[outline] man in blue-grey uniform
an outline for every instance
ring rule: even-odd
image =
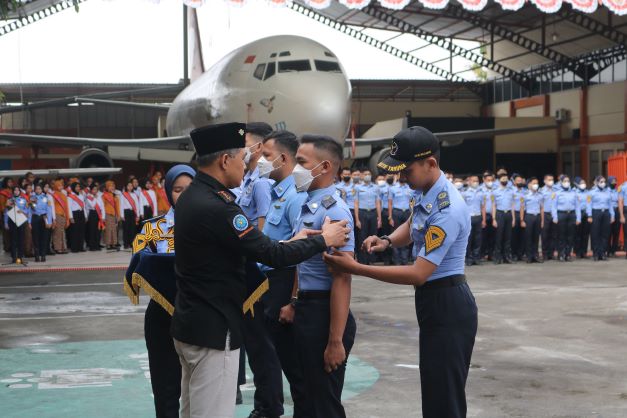
[[[355,186],[354,214],[355,226],[360,230],[359,242],[363,242],[366,237],[376,234],[377,229],[381,227],[381,201],[378,186],[372,183],[371,174],[369,170],[363,170],[363,184]],[[374,262],[375,256],[358,250],[357,257],[360,262],[367,264]]]
[[[255,309],[258,313],[252,318],[259,326],[248,329],[251,343],[247,337],[247,347],[257,349],[258,355],[249,357],[255,380],[255,403],[252,417],[277,417],[284,414],[283,403],[282,369],[290,385],[290,391],[294,405],[294,418],[306,417],[309,408],[306,404],[306,397],[302,372],[295,348],[294,334],[292,324],[293,314],[292,297],[296,296],[297,284],[295,278],[295,266],[276,269],[262,266],[269,283],[269,288]],[[263,141],[263,154],[258,163],[259,176],[263,178],[269,178],[275,182],[272,188],[271,203],[263,229],[263,234],[276,241],[286,241],[290,239],[298,224],[302,204],[307,197],[307,193],[295,191],[294,178],[291,174],[296,163],[295,157],[299,142],[293,133],[286,131],[276,131],[267,135]]]
[[[524,202],[524,198],[527,191],[524,178],[518,174],[513,174],[514,200],[514,216],[515,224],[512,230],[512,258],[517,261],[522,261],[523,254],[525,253],[525,244],[524,240],[525,236],[525,232],[521,225],[522,220],[521,213],[521,207]]]
[[[494,259],[495,264],[507,263],[508,264],[513,262],[511,258],[511,245],[512,229],[515,223],[514,216],[514,191],[513,187],[509,186],[509,180],[506,174],[502,174],[499,178],[499,185],[493,192],[493,205],[492,209],[493,227],[496,228]]]
[[[411,188],[423,190],[413,209],[412,217],[389,236],[366,238],[364,248],[368,251],[380,252],[389,247],[404,246],[413,240],[417,257],[416,262],[410,266],[368,266],[357,263],[352,258],[340,253],[325,254],[324,258],[332,270],[362,275],[390,283],[416,286],[415,300],[417,317],[420,328],[419,345],[422,404],[422,416],[426,418],[465,417],[467,412],[465,386],[477,329],[477,306],[464,276],[466,247],[471,227],[470,210],[454,186],[447,181],[439,166],[439,141],[427,128],[413,127],[403,130],[394,137],[390,156],[379,163],[379,167],[392,172],[402,172]]]
[[[35,258],[35,262],[46,262],[46,258],[48,245],[46,230],[52,226],[53,218],[53,208],[51,199],[44,193],[42,184],[39,183],[34,185],[34,192],[31,198],[31,203],[32,207],[31,216],[32,238]]]
[[[542,248],[544,260],[549,260],[553,259],[557,241],[557,237],[558,227],[553,223],[552,214],[552,207],[556,191],[554,184],[554,176],[550,174],[546,174],[543,179],[544,185],[540,190],[540,191],[544,197],[543,205],[545,216],[545,220],[541,235],[542,241]]]
[[[339,185],[335,185],[342,198],[347,204],[350,209],[351,213],[351,218],[354,222],[354,201],[356,192],[355,187],[359,182],[360,176],[360,170],[353,170],[351,173],[351,170],[346,168],[342,170],[341,177],[341,182]],[[355,241],[358,242],[358,230],[355,228],[353,232]]]
[[[579,196],[574,188],[571,188],[570,177],[563,175],[560,179],[560,184],[561,188],[557,189],[556,195],[552,205],[552,221],[558,226],[559,236],[558,247],[559,261],[570,261],[574,245],[574,241],[576,226],[580,225],[581,221],[580,202]]]
[[[494,249],[495,229],[493,226],[492,211],[494,183],[494,174],[489,171],[483,172],[483,182],[480,188],[485,197],[486,225],[482,233],[482,248],[481,253],[482,257],[487,256],[488,261],[492,261]]]
[[[608,244],[606,254],[609,257],[613,257],[618,250],[619,246],[620,231],[621,227],[620,223],[615,221],[615,222],[611,224]],[[614,218],[615,220],[620,218],[620,214],[618,208],[618,200],[619,196],[617,188],[617,178],[614,176],[609,176],[608,179],[609,191],[610,189],[612,207],[611,209],[614,213]]]
[[[607,260],[606,254],[609,237],[611,223],[615,221],[614,212],[611,207],[611,194],[606,182],[606,179],[602,176],[597,176],[595,179],[596,186],[591,189],[586,211],[588,216],[588,221],[591,225],[591,243],[594,261]]]
[[[392,219],[394,230],[404,224],[409,219],[411,208],[411,202],[414,196],[414,192],[407,183],[407,179],[402,176],[399,179],[399,183],[390,189],[389,203],[393,209],[392,212]],[[410,246],[401,246],[392,248],[394,265],[406,265],[409,261],[409,256]]]
[[[482,231],[486,224],[486,216],[485,195],[479,188],[479,179],[477,175],[473,175],[468,178],[468,187],[462,191],[462,196],[469,208],[471,216],[471,231],[468,243],[466,255],[466,266],[481,265],[480,257]]]
[[[317,255],[297,265],[299,291],[295,305],[294,327],[296,339],[296,348],[303,370],[306,390],[311,406],[308,415],[315,418],[345,418],[345,413],[341,400],[347,358],[353,345],[356,331],[356,323],[350,311],[351,277],[348,273],[330,273],[321,256]],[[319,230],[325,219],[329,217],[331,221],[348,220],[348,227],[353,227],[348,206],[336,195],[333,179],[342,163],[343,153],[341,144],[328,136],[306,135],[301,138],[301,143],[296,156],[297,164],[293,172],[296,189],[308,193],[307,199],[302,207],[300,220],[297,230],[308,229]],[[345,245],[337,250],[353,259],[354,245],[353,233],[347,233]]]
[[[582,221],[576,228],[575,242],[575,246],[574,250],[577,257],[581,259],[586,258],[589,246],[590,230],[590,224],[586,221],[587,217],[586,209],[588,201],[590,197],[590,192],[587,188],[586,181],[579,177],[575,177],[575,182],[577,189],[577,195],[579,200],[580,210],[580,214]]]
[[[393,214],[393,210],[389,203],[390,191],[394,184],[394,178],[391,174],[387,176],[379,176],[380,180],[376,181],[379,188],[379,193],[381,204],[381,226],[379,230],[382,235],[389,235],[393,229],[393,222],[389,222]],[[381,259],[385,265],[390,265],[392,262],[392,251],[386,251],[381,254]]]
[[[627,258],[627,224],[626,220],[627,212],[627,180],[618,188],[618,197],[619,217],[623,230],[623,236],[624,248],[626,253],[625,257]]]
[[[540,233],[542,229],[545,215],[543,208],[543,203],[544,197],[539,191],[538,179],[535,177],[531,177],[527,185],[528,192],[524,195],[524,201],[521,208],[521,226],[524,230],[525,234],[526,258],[526,263],[542,263],[543,259],[538,255],[538,248]]]
[[[259,122],[247,124],[245,161],[247,170],[242,182],[236,201],[252,224],[262,231],[265,220],[266,214],[270,206],[270,195],[272,183],[269,179],[259,177],[259,172],[257,163],[262,154],[262,146],[263,138],[273,130],[268,124]]]

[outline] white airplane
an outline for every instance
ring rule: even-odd
[[[188,134],[194,128],[211,124],[237,121],[246,122],[266,122],[278,130],[287,129],[298,135],[312,133],[329,135],[350,148],[350,141],[345,140],[351,124],[351,85],[342,65],[330,49],[308,38],[285,35],[260,39],[232,51],[195,80],[178,95],[170,106],[99,99],[92,97],[75,97],[25,105],[0,107],[0,114],[20,111],[50,105],[87,102],[167,110],[166,129],[168,136],[142,139],[112,139],[37,135],[0,132],[0,143],[15,146],[75,146],[83,151],[71,162],[75,168],[113,167],[113,159],[189,162],[195,154]],[[436,133],[443,144],[453,145],[465,139],[511,133],[556,128],[552,125],[523,128]],[[391,136],[372,138],[359,138],[354,141],[361,149],[361,157],[369,157],[375,149],[389,146]],[[378,152],[377,159],[383,156],[384,152]]]

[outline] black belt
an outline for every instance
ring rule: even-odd
[[[505,211],[503,210],[498,210],[497,208],[496,212],[499,213],[499,212],[504,214],[508,213],[512,213],[511,212],[510,210]]]
[[[411,210],[407,209],[401,209],[395,208],[393,210],[395,211],[399,211],[405,213],[403,212],[408,212]]]
[[[369,212],[377,210],[375,209],[377,208],[370,209],[366,209],[360,208],[359,211],[364,211]]]
[[[329,299],[331,294],[330,290],[311,290],[309,291],[298,291],[298,299],[301,300],[308,300],[325,299]]]
[[[570,214],[572,212],[576,212],[573,210],[559,210],[556,212],[564,214]]]
[[[536,216],[540,215],[538,214],[540,213],[534,213],[526,212],[525,215]]]
[[[603,213],[607,211],[609,212],[609,209],[592,209],[592,212],[601,212]]]
[[[433,290],[458,286],[464,283],[466,283],[466,279],[465,275],[462,274],[458,275],[453,275],[430,281],[428,281],[420,287],[416,287],[416,291],[420,291]]]

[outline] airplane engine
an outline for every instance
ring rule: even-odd
[[[84,150],[75,158],[71,162],[71,168],[110,168],[114,166],[111,158],[108,153],[103,150],[96,148],[89,148]]]

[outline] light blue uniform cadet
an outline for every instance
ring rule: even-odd
[[[549,186],[544,186],[538,191],[543,195],[544,199],[543,204],[545,214],[551,214],[552,210],[553,203],[557,189],[557,186],[547,187]]]
[[[470,211],[471,217],[476,216],[482,216],[481,208],[485,200],[485,196],[483,192],[478,188],[474,189],[469,187],[461,191],[462,196],[464,200],[468,206]]]
[[[592,217],[591,232],[591,242],[594,260],[606,259],[606,254],[608,247],[610,235],[611,222],[615,222],[615,212],[612,206],[612,198],[611,191],[608,187],[600,188],[596,186],[591,189],[586,210],[588,217]]]
[[[16,198],[12,197],[9,201],[13,200],[14,205],[10,207],[7,204],[4,214],[4,222],[5,226],[9,224],[9,218],[8,213],[16,208],[19,212],[20,210],[27,218],[29,224],[31,221],[31,215],[32,215],[30,207],[27,200],[20,196]]]
[[[526,188],[518,188],[514,187],[514,211],[516,212],[520,212],[521,208],[521,204],[524,203],[524,199],[525,195],[528,191],[528,189]]]
[[[515,197],[515,192],[513,188],[509,186],[502,187],[504,186],[499,185],[496,189],[493,190],[494,205],[496,206],[496,211],[511,212],[514,203]]]
[[[577,191],[573,188],[567,190],[563,189],[556,191],[555,198],[552,207],[551,213],[552,213],[553,220],[558,219],[560,212],[575,212],[575,216],[576,222],[580,222],[581,220],[580,200]]]
[[[27,223],[31,224],[31,211],[27,200],[20,196],[16,197],[12,196],[8,202],[13,202],[13,206],[7,206],[5,209],[3,218],[5,227],[10,229],[11,245],[11,250],[13,262],[20,262],[23,257],[24,237],[24,233]],[[27,222],[25,222],[19,227],[9,218],[8,213],[16,210],[21,211],[27,218]]]
[[[414,243],[414,254],[438,266],[433,274],[429,277],[428,281],[433,281],[448,276],[464,274],[466,249],[471,227],[470,220],[470,210],[460,194],[452,184],[446,180],[443,171],[439,178],[426,195],[422,194],[414,206],[411,225],[411,236]]]
[[[332,221],[348,220],[348,225],[346,226],[352,230],[354,227],[350,211],[346,203],[337,197],[333,186],[327,188],[315,190],[307,193],[307,198],[302,206],[300,218],[295,233],[303,229],[309,229],[320,230],[324,221],[325,217],[329,217]],[[324,262],[321,254],[317,254],[311,258],[299,264],[297,269],[299,281],[299,291],[305,291],[330,290],[333,279]],[[351,233],[348,234],[349,239],[344,246],[338,249],[340,251],[353,252],[355,246],[354,235]]]
[[[623,205],[626,206],[627,206],[627,181],[622,184],[622,185],[618,187],[618,197],[623,199]],[[626,215],[627,217],[627,213],[623,213]]]
[[[611,221],[614,221],[614,214],[613,210],[610,210],[612,206],[612,197],[610,189],[607,187],[600,189],[595,186],[590,191],[590,198],[586,209],[588,217],[593,217],[593,211],[609,212],[610,217]]]
[[[355,201],[358,202],[359,209],[369,210],[376,209],[376,202],[381,200],[379,192],[379,187],[371,182],[367,184],[360,184],[355,187]]]
[[[133,243],[133,252],[144,251],[149,251],[155,253],[174,253],[174,208],[171,207],[166,214],[150,219],[144,222],[141,232],[136,237]],[[141,243],[145,240],[145,244]]]
[[[294,183],[294,178],[290,175],[277,184],[273,185],[271,196],[271,204],[267,214],[263,229],[263,233],[274,240],[288,240],[292,237],[293,231],[297,228],[302,206],[309,195],[304,192],[300,193],[295,190]]]
[[[414,196],[414,192],[407,183],[402,184],[401,183],[391,186],[389,196],[392,202],[393,209],[404,211],[410,210],[410,202]]]
[[[348,183],[342,182],[336,186],[341,198],[345,201],[350,209],[354,209],[355,190],[352,181]]]
[[[492,194],[493,196],[494,185],[492,188],[488,188],[485,184],[481,184],[479,188],[479,189],[483,194],[485,199],[486,211],[486,216],[490,215],[491,216],[493,201]]]
[[[378,185],[379,193],[379,198],[381,202],[381,208],[382,210],[386,210],[388,209],[389,201],[389,196],[390,190],[392,186],[388,185],[389,184],[385,184],[383,185]]]
[[[369,183],[363,183],[355,186],[355,203],[359,209],[359,216],[360,228],[356,247],[360,250],[357,253],[357,260],[363,264],[372,264],[375,260],[375,254],[371,254],[361,250],[361,245],[367,237],[377,234],[378,226],[378,215],[376,209],[376,205],[380,200],[379,187],[371,182]]]
[[[258,217],[265,217],[270,207],[271,198],[270,196],[272,184],[272,180],[259,177],[259,170],[257,166],[255,170],[247,172],[244,178],[240,189],[240,193],[236,200],[236,202],[241,208],[244,213],[254,226],[258,226]]]
[[[53,218],[53,212],[51,203],[49,197],[44,193],[40,194],[33,194],[34,202],[34,207],[32,210],[32,215],[45,216],[47,224],[52,224]]]

